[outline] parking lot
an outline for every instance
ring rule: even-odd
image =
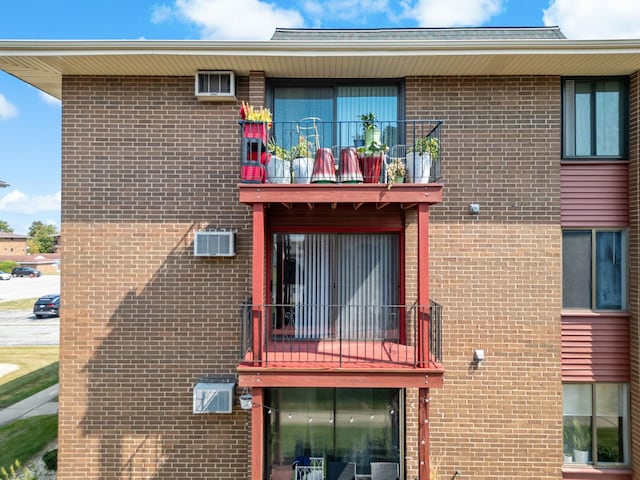
[[[25,298],[33,298],[48,294],[60,292],[60,275],[42,275],[44,276],[34,278],[26,277],[15,277],[10,280],[0,281],[0,302]]]
[[[59,345],[59,317],[36,319],[31,310],[4,310],[0,309],[0,346],[21,345]],[[43,295],[60,292],[60,275],[45,275],[37,278],[15,278],[5,281],[0,281],[0,302],[25,298],[35,298]]]

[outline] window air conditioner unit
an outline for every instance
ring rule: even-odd
[[[219,413],[231,413],[233,404],[234,392],[235,383],[198,383],[194,386],[193,393],[193,414]]]
[[[235,255],[235,234],[232,232],[217,232],[203,231],[201,232],[196,232],[194,240],[194,256],[230,257]]]
[[[233,71],[200,71],[196,73],[195,82],[195,94],[198,99],[204,101],[216,101],[235,100],[235,76]]]

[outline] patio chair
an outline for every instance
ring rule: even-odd
[[[327,480],[355,480],[355,470],[356,466],[355,463],[339,462],[329,462],[327,472]]]
[[[394,462],[371,462],[371,480],[399,480],[399,464]]]

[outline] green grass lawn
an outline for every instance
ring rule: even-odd
[[[9,466],[17,459],[24,465],[32,458],[43,450],[46,446],[57,438],[58,415],[44,415],[22,419],[0,427],[0,468],[4,467],[8,470]]]
[[[38,298],[29,298],[27,299],[20,299],[2,302],[0,302],[0,309],[5,310],[32,310],[35,302]]]
[[[17,365],[17,370],[0,378],[0,408],[10,405],[50,386],[58,383],[58,368],[59,346],[9,346],[0,348],[0,363]]]

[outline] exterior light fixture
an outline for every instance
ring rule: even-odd
[[[479,363],[485,360],[485,354],[483,349],[475,349],[473,355],[473,360],[475,363]]]

